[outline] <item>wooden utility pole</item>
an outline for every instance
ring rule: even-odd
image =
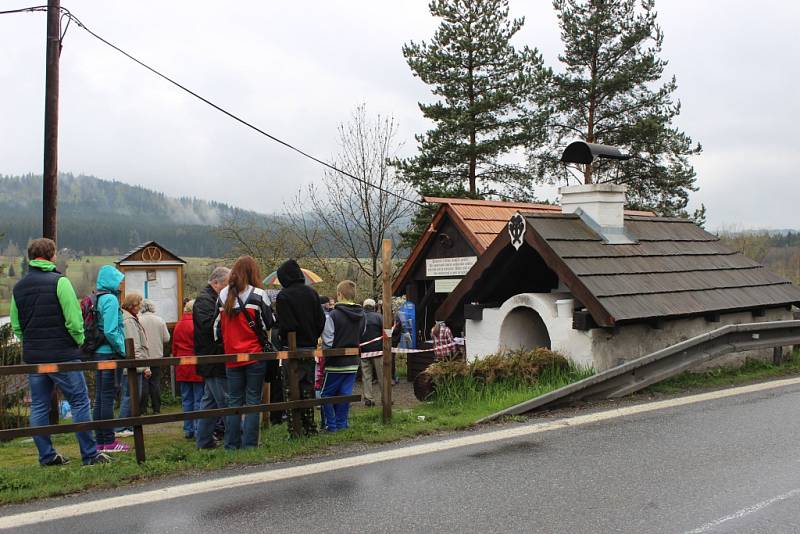
[[[59,59],[61,47],[60,38],[60,0],[48,0],[47,23],[46,58],[45,116],[44,121],[44,158],[43,181],[43,236],[55,240],[57,239],[57,225],[56,220],[57,206],[58,140],[59,71]]]
[[[57,241],[56,215],[57,211],[58,131],[59,66],[60,47],[60,0],[48,0],[46,40],[46,70],[44,136],[43,201],[43,214],[42,236]],[[50,424],[58,424],[59,418],[59,412],[58,393],[54,387],[51,400],[50,419]]]
[[[383,298],[382,301],[383,323],[384,331],[383,340],[383,369],[382,400],[383,420],[384,424],[390,422],[392,418],[392,361],[391,330],[393,322],[393,316],[391,304],[391,257],[392,243],[390,239],[384,239],[382,243]]]

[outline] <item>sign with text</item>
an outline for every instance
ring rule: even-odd
[[[445,279],[436,279],[434,282],[434,289],[435,293],[451,293],[456,287],[462,279],[460,278],[447,278]]]
[[[477,261],[477,256],[469,256],[465,257],[426,259],[426,277],[452,276],[464,276]]]

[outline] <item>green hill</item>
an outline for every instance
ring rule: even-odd
[[[210,230],[228,217],[259,215],[220,203],[190,198],[173,198],[145,188],[83,175],[61,174],[59,178],[59,201],[58,224],[59,246],[73,249],[83,254],[96,255],[110,255],[122,253],[146,240],[156,240],[179,255],[220,257],[226,254],[229,247]],[[0,247],[4,248],[13,242],[22,248],[30,239],[41,235],[42,189],[42,177],[34,175],[16,176],[0,176]]]

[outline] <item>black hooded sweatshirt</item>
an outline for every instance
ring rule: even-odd
[[[333,338],[330,348],[358,348],[366,327],[366,318],[363,308],[357,304],[336,303],[334,310],[330,312],[329,317],[333,324]],[[357,355],[352,356],[335,356],[326,357],[325,370],[331,372],[356,372],[361,358]]]
[[[317,292],[305,283],[305,279],[299,265],[293,258],[283,263],[277,270],[277,276],[282,288],[276,299],[275,309],[278,319],[280,342],[283,347],[288,347],[288,332],[296,331],[297,347],[316,347],[325,324],[325,316]]]

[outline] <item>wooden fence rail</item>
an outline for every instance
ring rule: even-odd
[[[361,401],[361,395],[340,396],[317,399],[300,399],[299,379],[296,367],[292,362],[300,359],[360,354],[359,348],[297,350],[295,333],[289,333],[289,350],[248,354],[235,354],[200,356],[169,357],[150,359],[134,359],[133,339],[126,339],[126,358],[118,360],[7,366],[0,366],[0,376],[36,373],[50,373],[72,371],[128,369],[139,367],[164,367],[182,364],[199,364],[275,360],[287,360],[287,373],[289,396],[288,402],[272,403],[147,416],[139,416],[139,403],[133,400],[139,398],[139,388],[135,373],[128,373],[131,413],[130,417],[86,422],[0,430],[0,441],[22,437],[93,430],[100,428],[134,427],[134,444],[137,462],[144,462],[146,458],[143,429],[144,425],[156,424],[204,418],[288,410],[293,410],[291,434],[299,437],[301,430],[300,410],[328,404]]]

